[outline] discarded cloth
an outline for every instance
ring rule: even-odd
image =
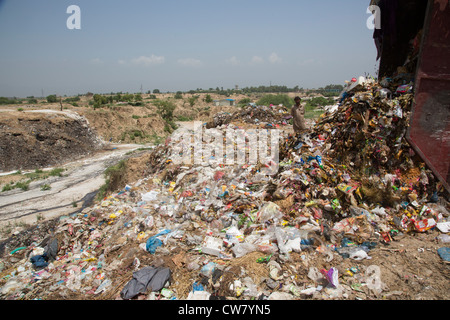
[[[148,291],[158,291],[162,289],[167,281],[170,279],[170,269],[161,267],[157,268],[149,266],[142,269],[133,273],[133,277],[125,286],[120,293],[121,299],[131,299],[141,293],[144,293]]]
[[[48,258],[46,253],[42,254],[44,255],[36,255],[30,258],[32,264],[35,269],[39,269],[44,268],[48,266]]]

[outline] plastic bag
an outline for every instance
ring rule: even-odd
[[[149,238],[146,243],[146,249],[149,253],[154,254],[157,248],[158,247],[163,245],[163,243],[158,237],[162,235],[164,235],[170,232],[171,231],[166,229],[156,235]]]
[[[200,272],[205,276],[208,278],[211,277],[217,265],[217,264],[213,262],[209,262],[209,263],[205,265],[202,267]]]
[[[278,205],[272,202],[268,202],[270,203],[265,204],[263,208],[257,213],[257,220],[260,222],[264,222],[273,219],[279,219],[282,217],[282,213]]]
[[[153,201],[157,200],[157,195],[158,197],[159,192],[155,191],[150,191],[150,192],[143,194],[142,195],[142,201],[147,201],[145,202]]]
[[[234,254],[236,258],[238,258],[246,255],[247,254],[258,250],[258,248],[256,245],[249,243],[238,243],[233,246],[232,251]]]
[[[367,252],[361,249],[356,251],[355,251],[350,254],[350,258],[357,261],[365,259],[370,259],[372,258],[368,256]]]

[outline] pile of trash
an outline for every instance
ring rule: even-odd
[[[0,299],[160,299],[164,300],[258,299],[276,300],[305,299],[344,299],[355,298],[356,285],[364,285],[374,297],[387,290],[380,278],[377,265],[362,265],[345,269],[343,262],[371,260],[371,250],[387,245],[397,237],[412,233],[422,233],[437,229],[445,235],[450,229],[449,212],[441,200],[445,191],[425,166],[417,162],[404,139],[404,130],[407,125],[411,96],[406,93],[395,98],[378,96],[381,88],[377,83],[366,81],[355,92],[348,92],[334,112],[324,114],[310,133],[299,136],[285,135],[280,136],[278,172],[270,175],[264,174],[265,163],[226,166],[216,162],[203,162],[199,164],[177,164],[172,158],[177,139],[173,137],[152,151],[146,170],[146,177],[123,188],[77,214],[58,218],[39,236],[24,239],[19,232],[1,246],[0,285]],[[251,112],[247,121],[259,116],[258,121],[285,121],[284,109],[275,109],[270,120]],[[343,282],[343,277],[353,277],[356,282],[351,285]],[[442,258],[449,259],[447,250]]]
[[[278,127],[282,125],[287,125],[289,121],[292,117],[287,107],[282,105],[273,105],[267,106],[250,104],[233,113],[221,112],[213,116],[213,119],[206,124],[206,129],[215,128],[232,123],[239,124],[251,124],[260,126],[269,129]]]

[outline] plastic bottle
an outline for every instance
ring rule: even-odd
[[[112,281],[109,279],[105,279],[96,290],[94,293],[95,294],[97,294],[105,290],[111,285]]]

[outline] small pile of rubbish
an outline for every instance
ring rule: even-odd
[[[282,105],[272,105],[268,106],[250,104],[233,113],[220,112],[213,116],[213,119],[206,124],[206,129],[215,128],[232,123],[241,123],[258,125],[265,128],[273,128],[288,124],[290,118],[292,117],[287,107]]]

